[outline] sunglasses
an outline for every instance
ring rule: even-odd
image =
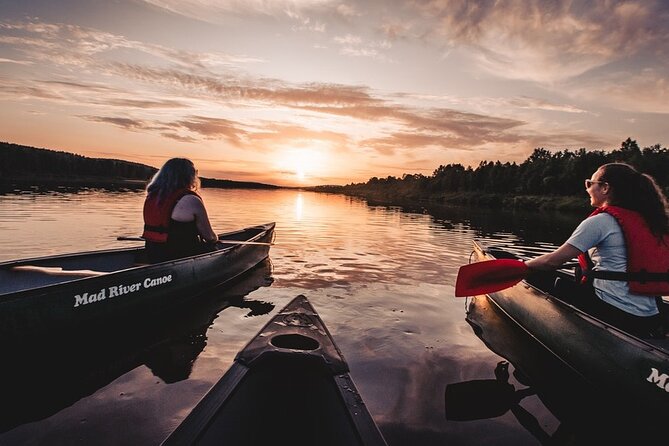
[[[602,181],[596,181],[588,179],[585,180],[585,185],[586,189],[591,187],[594,184],[606,184],[606,182]]]

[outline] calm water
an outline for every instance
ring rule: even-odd
[[[202,305],[177,315],[162,315],[139,329],[119,325],[118,331],[96,340],[86,340],[86,346],[64,345],[41,354],[26,352],[30,360],[3,360],[9,377],[3,383],[1,444],[159,444],[228,368],[238,350],[282,307],[297,294],[305,294],[316,308],[348,361],[354,381],[390,445],[473,444],[537,444],[568,429],[560,413],[536,395],[524,397],[520,404],[536,423],[529,428],[510,411],[497,417],[471,421],[450,421],[445,418],[444,395],[445,385],[476,379],[492,379],[501,357],[493,351],[514,358],[522,354],[522,340],[510,343],[521,351],[507,354],[504,347],[479,338],[467,320],[466,308],[472,309],[469,319],[477,324],[504,325],[482,302],[455,298],[453,288],[458,267],[468,262],[473,239],[482,239],[528,251],[541,252],[563,242],[580,218],[576,216],[482,213],[450,209],[424,210],[369,205],[363,201],[342,196],[293,191],[253,191],[204,189],[203,194],[215,231],[219,232],[276,220],[276,243],[267,262],[233,285],[209,292]],[[132,245],[115,239],[119,235],[140,235],[143,193],[86,191],[77,193],[29,193],[0,195],[0,260]],[[512,363],[510,381],[518,388],[526,387],[531,377],[519,380]]]

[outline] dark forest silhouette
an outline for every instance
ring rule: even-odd
[[[114,186],[118,187],[143,188],[158,169],[144,164],[115,159],[93,158],[66,152],[25,146],[0,141],[0,186],[5,185],[19,184],[39,186],[54,186],[73,185],[87,187],[105,187]],[[275,189],[277,186],[254,182],[245,182],[207,178],[201,178],[202,187],[250,189]]]
[[[475,168],[454,164],[440,165],[430,177],[422,174],[405,174],[400,178],[390,176],[383,178],[374,177],[363,183],[352,183],[345,186],[320,186],[313,189],[318,191],[342,193],[386,201],[406,199],[424,199],[461,204],[480,204],[498,206],[529,207],[538,204],[538,199],[524,199],[521,197],[542,196],[547,207],[561,207],[549,205],[562,197],[579,197],[578,202],[570,202],[563,207],[585,207],[584,179],[589,178],[600,165],[611,162],[627,162],[643,172],[652,175],[665,190],[669,184],[669,150],[658,144],[640,149],[636,141],[629,138],[622,142],[621,148],[611,151],[578,149],[574,151],[566,150],[553,152],[539,147],[522,163],[483,161]]]
[[[142,164],[114,159],[91,158],[66,152],[36,148],[3,142],[0,142],[0,176],[4,181],[21,179],[38,181],[46,179],[56,179],[60,178],[74,180],[78,178],[84,178],[138,180],[146,181],[156,172],[156,168]]]

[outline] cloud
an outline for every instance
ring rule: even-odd
[[[0,93],[5,99],[22,100],[35,98],[77,106],[86,105],[98,105],[108,107],[147,109],[179,109],[190,108],[186,102],[167,98],[160,98],[152,99],[149,92],[132,96],[124,90],[111,87],[106,85],[68,81],[44,81],[27,79],[22,81],[0,78]],[[140,95],[143,99],[137,99]]]
[[[669,113],[669,69],[657,67],[643,69],[638,72],[621,71],[604,74],[594,80],[583,81],[572,86],[571,90],[573,95],[602,103],[609,107],[628,112],[651,113]]]
[[[440,147],[445,149],[475,147],[494,141],[517,141],[521,138],[513,133],[513,129],[525,125],[524,121],[459,111],[445,108],[413,108],[377,97],[367,88],[332,84],[289,84],[274,80],[231,78],[220,79],[212,76],[201,76],[174,70],[163,70],[123,64],[115,66],[119,73],[153,85],[158,84],[175,89],[175,93],[241,106],[255,103],[270,107],[281,107],[307,111],[316,114],[311,118],[330,116],[377,123],[376,131],[384,133],[383,127],[394,128],[387,135],[364,139],[362,144],[383,153],[390,153],[393,143],[397,149],[407,148],[416,149],[427,146]],[[233,144],[239,146],[248,141],[297,139],[318,137],[336,141],[341,145],[349,140],[341,135],[345,132],[318,133],[302,128],[298,133],[295,127],[257,123],[262,131],[250,131],[248,125],[223,119],[196,117],[176,122],[178,127],[206,138],[223,137]]]
[[[509,152],[524,148],[526,154],[535,140],[525,120],[497,116],[491,112],[466,112],[441,104],[429,104],[409,95],[384,95],[368,87],[316,82],[298,83],[253,76],[224,65],[227,55],[182,51],[128,39],[119,35],[72,25],[32,22],[0,24],[0,41],[23,53],[25,60],[39,60],[47,69],[33,74],[44,79],[0,79],[0,92],[3,98],[34,98],[62,102],[90,109],[76,114],[87,121],[116,126],[128,131],[154,133],[175,141],[190,142],[220,140],[234,148],[257,151],[270,151],[274,145],[306,145],[312,140],[334,150],[347,151],[359,148],[387,155],[400,152],[403,156],[424,157],[429,154],[482,150],[507,144]],[[500,107],[508,105],[516,109],[536,109],[575,113],[583,113],[578,107],[527,96],[520,96],[509,99],[484,98]],[[389,40],[369,40],[355,34],[343,34],[332,41],[355,54],[374,57],[374,53],[363,53],[372,49],[379,55],[392,46]],[[136,50],[159,57],[159,62],[125,63],[114,57],[113,49]],[[107,107],[121,107],[125,112],[119,116]],[[461,39],[469,34],[462,30],[454,35]],[[72,76],[73,65],[81,75]],[[167,114],[159,109],[171,109]]]
[[[128,39],[120,35],[75,25],[58,23],[54,24],[32,21],[28,22],[8,22],[0,23],[0,42],[12,46],[23,53],[28,60],[22,63],[32,63],[36,61],[83,67],[94,67],[102,63],[95,58],[115,50],[123,49],[137,51],[154,56],[166,62],[190,69],[201,69],[218,66],[235,66],[243,64],[260,62],[259,59],[245,56],[206,52],[190,52]]]
[[[426,3],[417,2],[416,6],[426,18],[434,18],[435,24],[432,35],[450,46],[464,46],[474,51],[480,66],[495,75],[515,79],[525,79],[548,83],[575,77],[592,69],[645,51],[651,51],[658,55],[666,56],[669,33],[666,23],[669,18],[669,4],[660,0],[613,1],[609,0],[557,0],[548,2],[541,0],[508,0],[494,1],[434,0]]]
[[[333,41],[341,47],[339,53],[346,56],[363,57],[369,57],[381,61],[392,62],[391,58],[381,52],[392,48],[392,43],[388,40],[366,42],[359,36],[348,34],[334,37]]]
[[[136,131],[155,130],[167,130],[168,127],[151,123],[144,120],[128,118],[116,117],[96,116],[84,115],[80,118],[93,122],[108,123],[122,128],[126,130]]]
[[[20,65],[32,65],[33,63],[34,62],[28,61],[18,60],[6,58],[0,58],[0,63],[8,63]]]
[[[62,101],[66,99],[62,95],[40,85],[32,83],[27,83],[14,80],[13,79],[0,77],[0,97],[7,100],[22,100],[32,98],[44,100]]]
[[[178,121],[170,125],[181,128],[197,134],[203,136],[208,139],[214,139],[223,138],[235,146],[240,146],[248,132],[241,127],[240,123],[225,119],[199,116],[192,116],[187,119]]]
[[[356,15],[356,8],[341,4],[336,0],[215,0],[143,0],[153,5],[183,16],[211,23],[222,24],[229,20],[230,16],[237,16],[244,17],[253,16],[270,17],[275,20],[284,18],[294,22],[292,29],[298,31],[324,32],[327,24],[313,18],[309,14],[331,11],[342,17],[351,17]]]

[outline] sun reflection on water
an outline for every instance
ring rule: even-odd
[[[303,210],[303,198],[302,193],[298,193],[295,200],[295,217],[297,221],[301,221],[302,220]]]

